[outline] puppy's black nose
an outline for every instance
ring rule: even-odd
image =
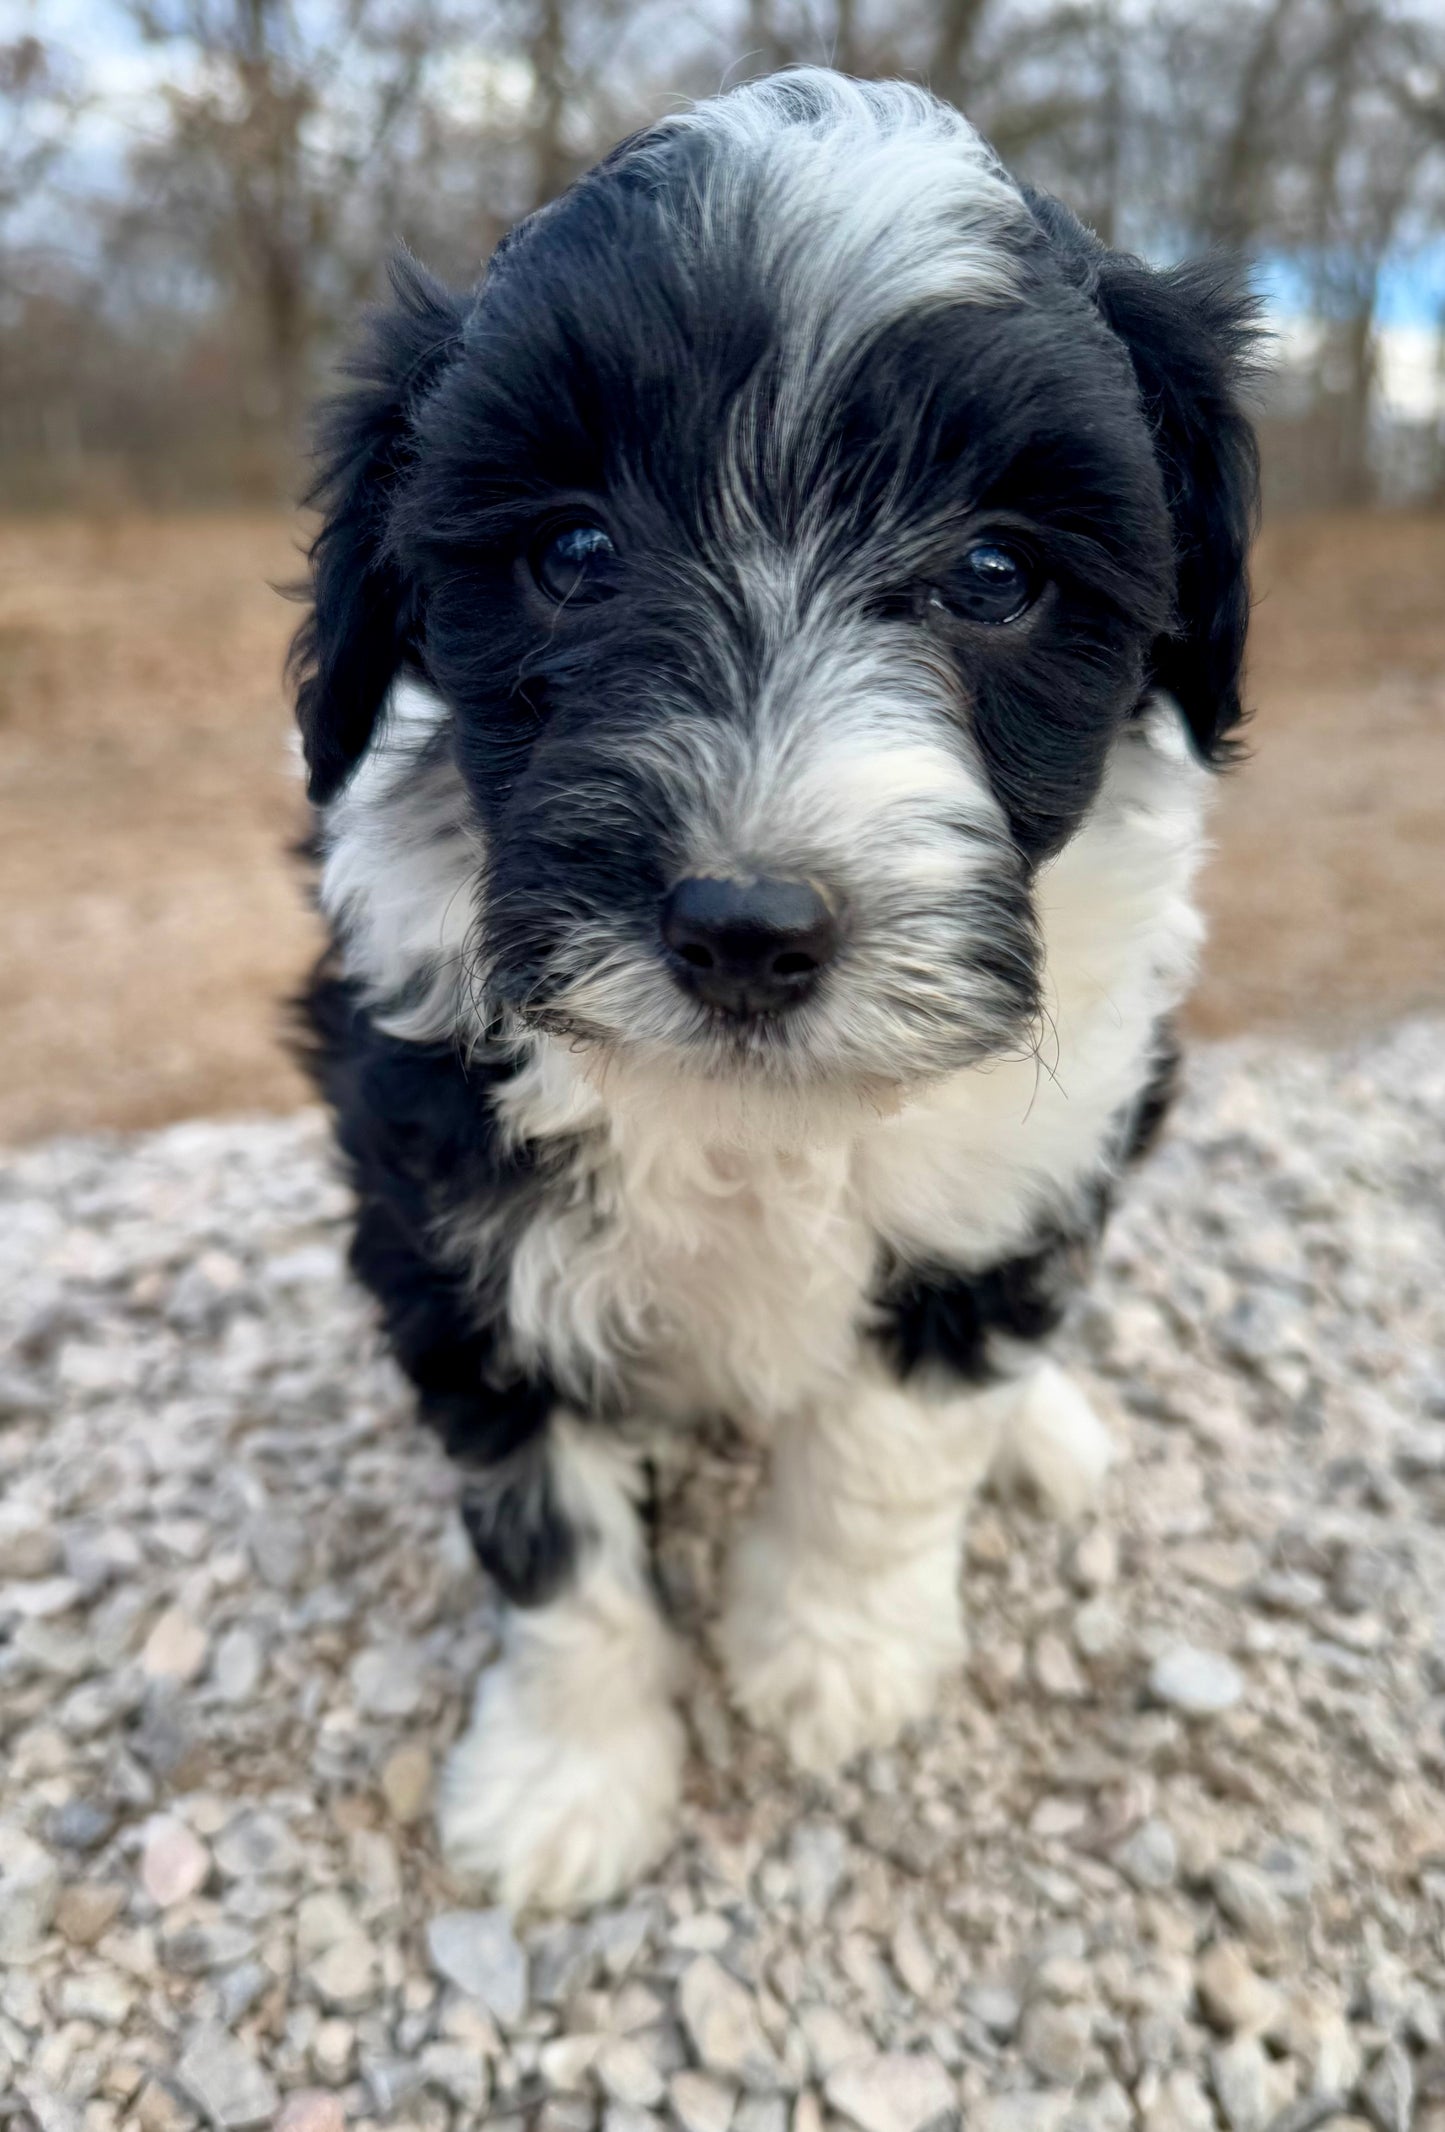
[[[803,999],[838,948],[837,921],[821,895],[806,882],[792,880],[687,878],[675,885],[662,909],[662,932],[672,972],[686,989],[713,1006],[736,1016],[777,1013]]]

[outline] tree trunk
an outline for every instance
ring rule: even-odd
[[[566,0],[538,0],[535,31],[529,52],[536,88],[532,207],[539,207],[560,194],[574,174],[563,137],[567,105]]]

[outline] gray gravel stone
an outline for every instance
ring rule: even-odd
[[[403,1718],[413,1715],[421,1705],[425,1691],[424,1659],[414,1645],[395,1642],[368,1649],[358,1654],[351,1667],[351,1684],[358,1708],[370,1717]]]
[[[1215,2132],[1216,2120],[1203,2086],[1194,2073],[1179,2067],[1168,2074],[1155,2095],[1143,2109],[1144,2132]]]
[[[800,2025],[807,2051],[810,2069],[816,2078],[823,2079],[839,2066],[869,2055],[875,2047],[869,2034],[834,2006],[808,2006],[801,2012]]]
[[[54,1857],[20,1827],[0,1821],[0,1962],[22,1964],[37,1956],[56,1908],[60,1887],[60,1869]]]
[[[258,1691],[264,1671],[264,1653],[259,1637],[245,1626],[229,1629],[218,1638],[212,1655],[211,1676],[215,1692],[228,1704],[245,1704]]]
[[[275,2120],[274,2132],[345,2132],[346,2116],[340,2097],[317,2090],[300,2090],[288,2096]]]
[[[582,2031],[558,2037],[543,2044],[539,2054],[540,2071],[547,2086],[566,2092],[586,2090],[590,2086],[592,2071],[599,2053],[609,2038],[602,2032]]]
[[[534,2127],[517,2118],[501,2119],[494,2115],[488,2121],[488,2132],[505,2132],[508,2126],[512,2132],[593,2132],[597,2122],[597,2113],[591,2098],[560,2096],[547,2098],[536,2115]]]
[[[462,2110],[478,2114],[486,2109],[490,2092],[490,2069],[488,2059],[478,2047],[459,2042],[435,2041],[425,2045],[419,2055],[419,2065],[425,2084],[442,2092]]]
[[[266,2123],[277,2110],[280,2098],[276,2085],[248,2047],[217,2024],[205,2024],[193,2034],[176,2067],[176,2079],[210,2121],[225,2132],[247,2132],[247,2128]]]
[[[1151,1668],[1149,1679],[1150,1693],[1160,1702],[1177,1709],[1188,1716],[1201,1718],[1217,1715],[1233,1707],[1243,1696],[1244,1684],[1237,1667],[1222,1654],[1191,1643],[1179,1643],[1162,1653]]]
[[[79,1852],[90,1852],[100,1849],[109,1839],[116,1827],[117,1815],[115,1807],[108,1802],[82,1796],[68,1799],[49,1821],[47,1832],[50,1840],[61,1849]],[[124,1695],[111,1698],[101,1722],[109,1723],[125,1715],[130,1705]]]
[[[769,2090],[781,2085],[781,2069],[762,2029],[752,1995],[714,1959],[705,1955],[692,1961],[682,1975],[678,1996],[679,2013],[692,2046],[705,2069],[735,2078],[752,2090]]]
[[[935,2056],[927,2052],[914,2053],[894,2052],[856,2060],[837,2069],[825,2083],[824,2092],[829,2106],[865,2132],[925,2132],[925,2128],[951,2120],[958,2108],[955,2085]]]
[[[1071,1633],[1076,1648],[1086,1660],[1097,1664],[1111,1659],[1124,1648],[1127,1638],[1126,1622],[1113,1598],[1100,1593],[1076,1609],[1071,1622]]]
[[[738,2105],[733,2122],[735,2132],[789,2132],[790,2112],[787,2100],[781,2095],[745,2095]]]
[[[845,1833],[834,1824],[807,1822],[794,1829],[788,1852],[788,1864],[802,1915],[811,1923],[818,1923],[825,1916],[844,1874],[847,1857],[847,1843]]]
[[[1018,1995],[1006,1986],[999,1984],[981,1984],[968,1988],[963,1997],[966,2010],[989,2031],[1005,2042],[1017,2029],[1023,2011]]]
[[[378,1955],[370,1942],[358,1933],[341,1938],[317,1954],[303,1966],[301,1973],[305,1983],[328,2012],[353,2015],[368,2006],[375,1997],[379,1978]]]
[[[146,2078],[137,2095],[135,2105],[135,2118],[143,2132],[194,2132],[200,2121],[198,2108],[163,2076],[153,2074]]]
[[[1096,1525],[1077,1539],[1069,1551],[1068,1574],[1076,1589],[1087,1594],[1093,1594],[1116,1584],[1119,1573],[1118,1545],[1115,1536],[1105,1527]]]
[[[213,1843],[215,1862],[224,1877],[235,1881],[260,1876],[290,1879],[304,1867],[304,1855],[284,1820],[274,1813],[248,1809],[231,1819]]]
[[[1230,2132],[1260,2132],[1269,2115],[1269,2091],[1265,2053],[1256,2035],[1241,2035],[1211,2052],[1210,2064],[1213,2090]]]
[[[1357,2100],[1378,2132],[1409,2132],[1413,2113],[1415,2085],[1410,2057],[1397,2041],[1391,2040],[1381,2051],[1359,2084]]]
[[[205,1976],[243,1961],[254,1953],[257,1943],[255,1931],[246,1924],[208,1909],[204,1915],[182,1923],[167,1924],[160,1935],[160,1954],[166,1968],[179,1976],[195,1978]]]
[[[311,2037],[309,2051],[311,2068],[319,2079],[333,2086],[342,2083],[353,2071],[356,2055],[356,2031],[351,2023],[335,2018],[319,2022]]]
[[[71,1882],[63,1888],[56,1904],[54,1918],[57,1929],[72,1946],[92,1947],[115,1921],[126,1904],[128,1891],[122,1883]]]
[[[979,2132],[1057,2132],[1069,2114],[1069,2098],[1061,2092],[1006,2091],[988,2096],[967,2117],[970,2128],[977,2127]]]
[[[604,2094],[612,2101],[638,2108],[647,2108],[662,2103],[666,2091],[664,2079],[655,2062],[628,2036],[605,2041],[592,2064],[595,2077]]]
[[[1086,2063],[1092,2034],[1091,2016],[1083,2006],[1040,2001],[1030,2006],[1024,2016],[1019,2044],[1025,2061],[1040,2078],[1056,2085],[1072,2085],[1081,2077]]]
[[[672,2112],[686,2132],[730,2132],[738,2093],[732,2085],[707,2074],[690,2069],[684,2069],[673,2074],[668,2084],[668,2097]]]
[[[1087,1684],[1068,1645],[1061,1636],[1052,1631],[1047,1631],[1036,1639],[1032,1655],[1032,1668],[1034,1679],[1044,1694],[1058,1700],[1073,1701],[1081,1699],[1087,1692]]]
[[[1352,2034],[1339,2006],[1318,1990],[1303,1988],[1293,1991],[1268,2025],[1268,2035],[1300,2069],[1302,2082],[1309,2093],[1344,2098],[1353,2090],[1362,2070],[1363,2056],[1359,2042]]]
[[[1287,1907],[1268,1875],[1245,1860],[1233,1858],[1221,1861],[1212,1875],[1212,1886],[1216,1901],[1224,1915],[1252,1946],[1271,1950],[1283,1938],[1289,1923]]]
[[[193,1682],[205,1664],[210,1643],[205,1630],[183,1607],[173,1606],[163,1611],[152,1628],[139,1655],[142,1668],[149,1679],[179,1685]]]
[[[91,1968],[63,1978],[57,1996],[59,2009],[64,2019],[93,2023],[104,2028],[122,2027],[134,2006],[136,1994],[133,1987],[124,1977],[109,1969]]]
[[[19,1502],[0,1502],[0,1582],[10,1579],[41,1579],[49,1576],[64,1560],[61,1538],[51,1523],[33,1507]]]
[[[172,1816],[157,1816],[147,1827],[141,1861],[141,1880],[147,1894],[160,1908],[168,1908],[193,1896],[203,1887],[211,1871],[211,1854],[187,1824]]]
[[[663,2122],[654,2112],[614,2102],[605,2106],[602,2119],[603,2132],[663,2132]]]
[[[380,1773],[380,1786],[393,1820],[408,1827],[420,1820],[431,1800],[434,1773],[432,1756],[425,1746],[408,1742],[389,1756]]]
[[[1281,2011],[1278,1990],[1255,1972],[1242,1948],[1232,1941],[1219,1941],[1209,1948],[1195,1966],[1194,1979],[1200,2005],[1207,2020],[1226,2033],[1263,2031],[1271,2027]]]
[[[502,1908],[483,1910],[453,1910],[434,1917],[427,1926],[427,1943],[433,1966],[438,1974],[481,2003],[503,2026],[514,2026],[524,2017],[528,2002],[527,1957],[516,1936],[510,1914]]]
[[[1169,1825],[1156,1817],[1141,1823],[1113,1853],[1114,1863],[1137,1888],[1159,1890],[1173,1886],[1179,1871],[1179,1858],[1177,1841]]]

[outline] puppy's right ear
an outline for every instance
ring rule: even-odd
[[[297,713],[309,775],[308,796],[319,805],[333,797],[366,749],[395,674],[414,639],[417,622],[411,590],[388,548],[390,506],[415,454],[415,411],[445,369],[461,335],[464,303],[404,254],[390,268],[393,301],[370,316],[357,352],[343,366],[355,386],[323,408],[319,426],[316,477],[305,502],[323,512],[323,523],[310,548],[311,610],[292,643],[287,670],[297,686]]]

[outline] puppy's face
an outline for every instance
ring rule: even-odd
[[[1112,740],[1160,680],[1157,651],[1178,606],[1177,539],[1164,492],[1171,469],[1127,345],[1102,314],[1081,257],[1051,233],[961,120],[916,93],[800,75],[728,98],[641,137],[513,236],[429,363],[383,505],[397,657],[443,698],[487,857],[476,951],[488,1003],[532,1025],[705,1072],[865,1084],[930,1076],[1030,1041],[1040,1003],[1031,880],[1088,813]]]

